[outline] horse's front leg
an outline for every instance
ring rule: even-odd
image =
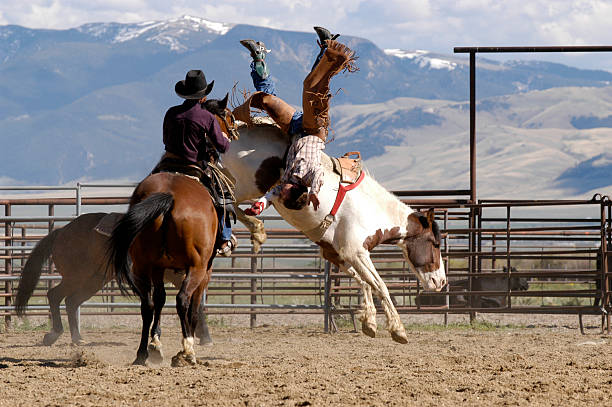
[[[392,301],[385,283],[376,270],[372,262],[368,252],[358,252],[349,259],[348,256],[346,259],[355,269],[363,281],[370,285],[375,294],[380,298],[387,320],[387,327],[394,341],[406,344],[408,340],[404,327]]]
[[[262,244],[267,240],[267,236],[265,231],[263,222],[259,219],[254,216],[249,216],[245,214],[243,210],[239,208],[238,204],[234,204],[235,212],[238,220],[245,225],[251,234],[251,240],[255,253],[258,253]]]
[[[204,290],[198,309],[198,321],[195,330],[195,334],[200,340],[199,345],[212,345],[213,342],[210,334],[207,322],[207,317],[204,311],[205,306],[206,302],[207,290]]]
[[[371,286],[363,280],[352,266],[347,265],[346,263],[341,263],[340,269],[354,278],[361,286],[363,294],[363,298],[361,306],[361,311],[359,315],[359,319],[361,323],[362,331],[365,335],[374,338],[376,335],[377,330],[376,315],[376,308],[373,301]]]

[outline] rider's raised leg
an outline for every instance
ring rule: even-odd
[[[333,40],[325,40],[325,49],[321,48],[323,53],[319,61],[303,82],[303,93],[302,97],[303,115],[303,129],[306,134],[316,135],[325,141],[327,134],[327,130],[329,123],[329,101],[331,97],[329,85],[332,77],[344,69],[352,69],[352,63],[354,60],[354,52],[344,45]]]

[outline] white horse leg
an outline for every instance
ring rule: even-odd
[[[365,253],[358,253],[349,261],[363,280],[370,285],[376,295],[380,298],[387,320],[387,328],[391,335],[393,340],[400,343],[407,343],[408,339],[403,325],[395,307],[392,302],[386,285],[376,270],[370,258],[369,254]]]
[[[267,236],[265,231],[263,222],[259,219],[253,216],[249,216],[245,214],[243,210],[239,208],[237,204],[235,204],[234,207],[236,215],[238,220],[245,225],[251,234],[251,240],[255,253],[258,253],[262,244],[267,240]]]
[[[376,317],[376,308],[373,302],[372,293],[370,285],[363,280],[352,266],[344,264],[339,267],[342,271],[352,276],[361,286],[363,294],[363,298],[361,306],[361,311],[359,315],[359,319],[361,323],[363,333],[368,336],[374,338],[376,335],[377,328]]]

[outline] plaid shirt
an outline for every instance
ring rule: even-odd
[[[281,184],[289,182],[300,184],[311,188],[311,193],[318,194],[323,182],[323,171],[321,167],[321,152],[325,147],[325,143],[318,137],[314,135],[306,135],[293,142],[288,151],[286,168],[281,180]]]

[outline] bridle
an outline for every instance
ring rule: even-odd
[[[222,122],[220,123],[225,126],[228,135],[231,140],[238,140],[239,136],[238,127],[236,123],[236,120],[231,110],[225,107],[225,116],[217,115],[218,119]],[[232,124],[228,123],[228,115]]]

